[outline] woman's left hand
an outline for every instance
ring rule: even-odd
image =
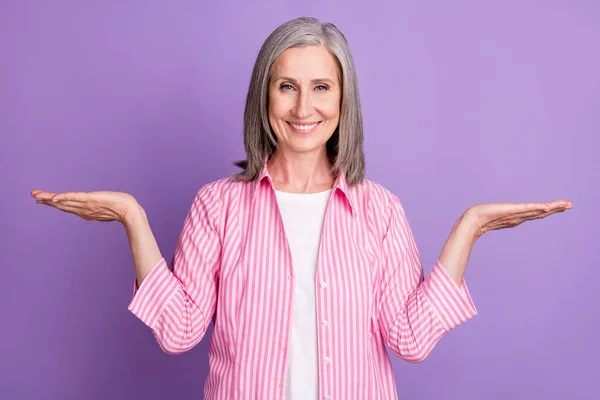
[[[563,200],[558,200],[548,203],[503,203],[483,204],[472,206],[456,221],[439,257],[439,261],[446,269],[457,285],[461,284],[471,251],[477,239],[487,231],[514,227],[526,221],[543,218],[558,212],[562,212],[571,208],[573,203]]]
[[[488,231],[514,227],[526,221],[531,220],[544,218],[552,214],[570,209],[572,205],[571,201],[561,200],[557,200],[549,203],[504,203],[482,204],[474,206],[468,209],[466,213],[471,221],[475,224],[475,230],[478,237]]]

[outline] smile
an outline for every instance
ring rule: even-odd
[[[313,131],[318,125],[321,121],[316,122],[311,124],[295,124],[288,121],[287,122],[293,129],[295,131],[299,133],[309,133]]]

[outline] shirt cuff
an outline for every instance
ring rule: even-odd
[[[137,280],[134,279],[133,298],[128,307],[129,310],[148,326],[153,329],[157,321],[164,309],[178,289],[178,280],[169,269],[165,259],[162,257],[145,278],[138,289]]]
[[[470,319],[478,313],[471,296],[464,278],[458,286],[438,259],[437,260],[432,271],[422,283],[423,290],[437,314],[445,330],[448,331],[465,322]]]

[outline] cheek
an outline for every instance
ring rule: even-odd
[[[331,120],[335,120],[339,119],[340,111],[340,103],[339,99],[335,98],[325,98],[320,102],[319,109],[320,113],[326,118]]]
[[[269,96],[269,112],[270,118],[283,118],[287,113],[289,109],[289,105],[287,103],[286,99],[280,96],[274,95]]]
[[[335,121],[339,120],[340,115],[340,111],[339,106],[334,104],[327,107],[323,108],[321,112],[324,117],[330,120]]]

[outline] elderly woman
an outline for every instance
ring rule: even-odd
[[[244,137],[247,159],[240,174],[203,185],[197,192],[183,226],[170,268],[158,248],[143,209],[130,194],[113,192],[55,193],[32,190],[37,201],[90,220],[121,222],[127,231],[137,277],[129,310],[150,327],[161,349],[175,355],[191,349],[203,338],[211,320],[215,325],[209,352],[210,372],[204,388],[206,399],[397,399],[394,377],[385,344],[401,359],[414,363],[425,359],[445,333],[477,314],[463,277],[469,255],[476,239],[489,230],[505,228],[572,208],[569,201],[523,204],[502,203],[472,206],[457,220],[430,274],[425,278],[416,244],[400,200],[385,188],[364,178],[363,127],[354,63],[346,39],[334,25],[311,18],[299,18],[281,25],[267,38],[260,51],[251,77],[244,117]]]

